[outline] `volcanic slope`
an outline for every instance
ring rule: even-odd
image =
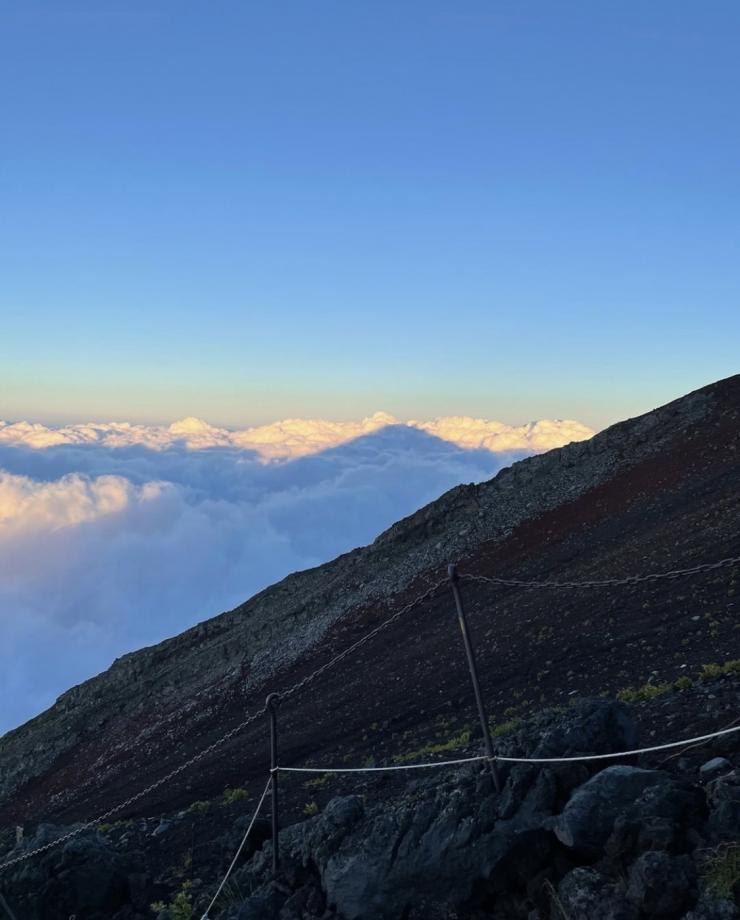
[[[290,576],[238,607],[165,642],[118,659],[108,671],[65,693],[51,709],[0,739],[0,822],[69,822],[97,815],[153,782],[262,706],[266,694],[302,679],[443,576],[447,562],[458,561],[461,572],[528,579],[584,580],[661,571],[740,554],[740,375],[706,387],[644,415],[610,427],[593,438],[515,464],[484,484],[460,486],[389,529],[370,544],[317,568]],[[608,589],[517,589],[465,581],[462,586],[478,654],[482,688],[493,721],[500,724],[552,703],[696,674],[703,665],[740,657],[739,567],[673,580],[655,581]],[[473,701],[450,592],[444,587],[283,704],[280,716],[282,763],[381,763],[450,742],[476,724]],[[219,795],[228,784],[259,791],[267,768],[265,726],[260,719],[207,757],[117,816],[156,814]],[[658,726],[649,728],[655,741],[671,739],[683,726]],[[305,791],[286,791],[287,809],[301,810]]]

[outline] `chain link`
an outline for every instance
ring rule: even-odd
[[[410,611],[430,598],[442,585],[447,583],[447,579],[442,579],[412,601],[401,608],[361,638],[305,677],[285,690],[278,693],[281,699],[289,698],[302,689],[332,667],[357,650]]]
[[[231,729],[210,745],[200,751],[165,775],[125,800],[92,819],[80,825],[72,831],[41,846],[0,864],[0,871],[4,870],[27,859],[45,852],[56,846],[67,842],[85,831],[103,823],[116,814],[127,808],[164,785],[207,756],[212,753],[250,724],[265,714],[266,709],[262,708]]]
[[[251,724],[266,714],[266,709],[262,707],[225,733],[219,738],[165,775],[127,799],[94,818],[87,821],[68,833],[53,840],[42,846],[26,852],[10,860],[0,863],[0,872],[28,859],[43,853],[74,838],[85,831],[103,823],[172,780],[189,768],[212,753]],[[302,679],[279,694],[281,698],[289,698],[325,672],[348,656],[415,607],[425,602],[446,580],[441,580],[393,614],[368,633],[337,655]]]
[[[670,570],[672,571],[599,580],[573,581],[531,581],[493,577],[468,573],[458,576],[462,580],[525,588],[598,588],[631,585],[665,579],[673,579],[696,574],[700,574],[730,566],[740,564],[740,557],[730,557],[716,562],[699,564],[689,568]]]

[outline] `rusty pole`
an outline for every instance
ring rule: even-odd
[[[278,753],[277,720],[276,708],[280,701],[279,693],[270,693],[266,699],[266,707],[270,722],[270,749],[271,783],[272,827],[272,859],[273,877],[277,878],[279,870],[279,824],[278,801]]]
[[[474,650],[471,640],[459,585],[459,577],[456,564],[449,564],[448,573],[455,602],[466,654],[477,707],[490,769],[496,791],[500,792],[500,782],[494,759],[494,754],[489,725],[486,715],[479,682]]]

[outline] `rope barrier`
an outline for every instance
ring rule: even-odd
[[[248,827],[224,876],[215,894],[206,910],[202,915],[201,920],[209,920],[209,914],[217,900],[233,869],[242,851],[261,809],[268,791],[272,782],[272,775],[268,779]]]
[[[399,764],[391,766],[375,767],[333,768],[286,767],[280,766],[275,768],[270,772],[317,773],[328,773],[332,774],[349,773],[366,773],[421,769],[457,765],[480,761],[489,759],[487,755],[479,755],[471,757],[451,760],[413,764]]]
[[[704,735],[678,741],[638,749],[607,754],[544,758],[522,758],[497,755],[494,759],[498,761],[517,763],[549,763],[593,761],[638,755],[699,743],[740,731],[740,726],[721,730]]]
[[[494,584],[512,587],[531,588],[598,588],[630,585],[665,579],[672,579],[696,574],[700,574],[726,567],[740,564],[740,557],[731,557],[712,563],[703,563],[689,568],[672,570],[665,572],[654,573],[599,580],[575,581],[531,581],[515,579],[509,579],[470,573],[459,575],[461,580]]]
[[[0,864],[0,872],[34,856],[39,855],[106,821],[167,783],[211,753],[266,713],[264,706],[225,733],[217,740],[142,790],[66,834]],[[295,768],[277,767],[276,771],[291,772],[338,773],[348,772],[381,772],[406,769],[418,769],[488,760],[519,763],[547,763],[596,760],[628,756],[692,744],[740,730],[739,726],[688,740],[619,753],[562,758],[522,758],[482,756],[434,763],[366,768]],[[731,557],[712,563],[703,563],[689,568],[620,578],[576,582],[530,581],[492,577],[469,573],[460,575],[461,580],[527,588],[594,588],[620,586],[703,573],[740,564],[740,557]],[[443,578],[338,654],[279,694],[282,699],[291,697],[328,670],[353,653],[407,613],[433,596],[441,586],[448,583]]]
[[[402,764],[379,767],[330,768],[312,767],[276,767],[270,772],[317,773],[325,773],[332,774],[385,772],[450,766],[490,760],[497,762],[524,763],[557,763],[594,761],[639,755],[684,746],[688,746],[740,731],[740,725],[703,735],[678,741],[631,750],[600,754],[541,758],[480,755],[466,758],[415,764]]]

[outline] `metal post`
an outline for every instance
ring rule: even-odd
[[[266,700],[266,707],[270,721],[270,745],[271,779],[272,825],[272,859],[273,877],[277,878],[279,870],[279,831],[278,808],[278,752],[277,727],[276,709],[280,700],[279,693],[270,693]]]
[[[459,585],[459,578],[456,564],[449,564],[448,573],[455,602],[467,658],[472,683],[482,730],[487,754],[491,758],[488,762],[496,790],[500,792],[500,783],[497,770],[493,759],[494,753],[488,724],[479,683],[474,651],[470,638]]]

